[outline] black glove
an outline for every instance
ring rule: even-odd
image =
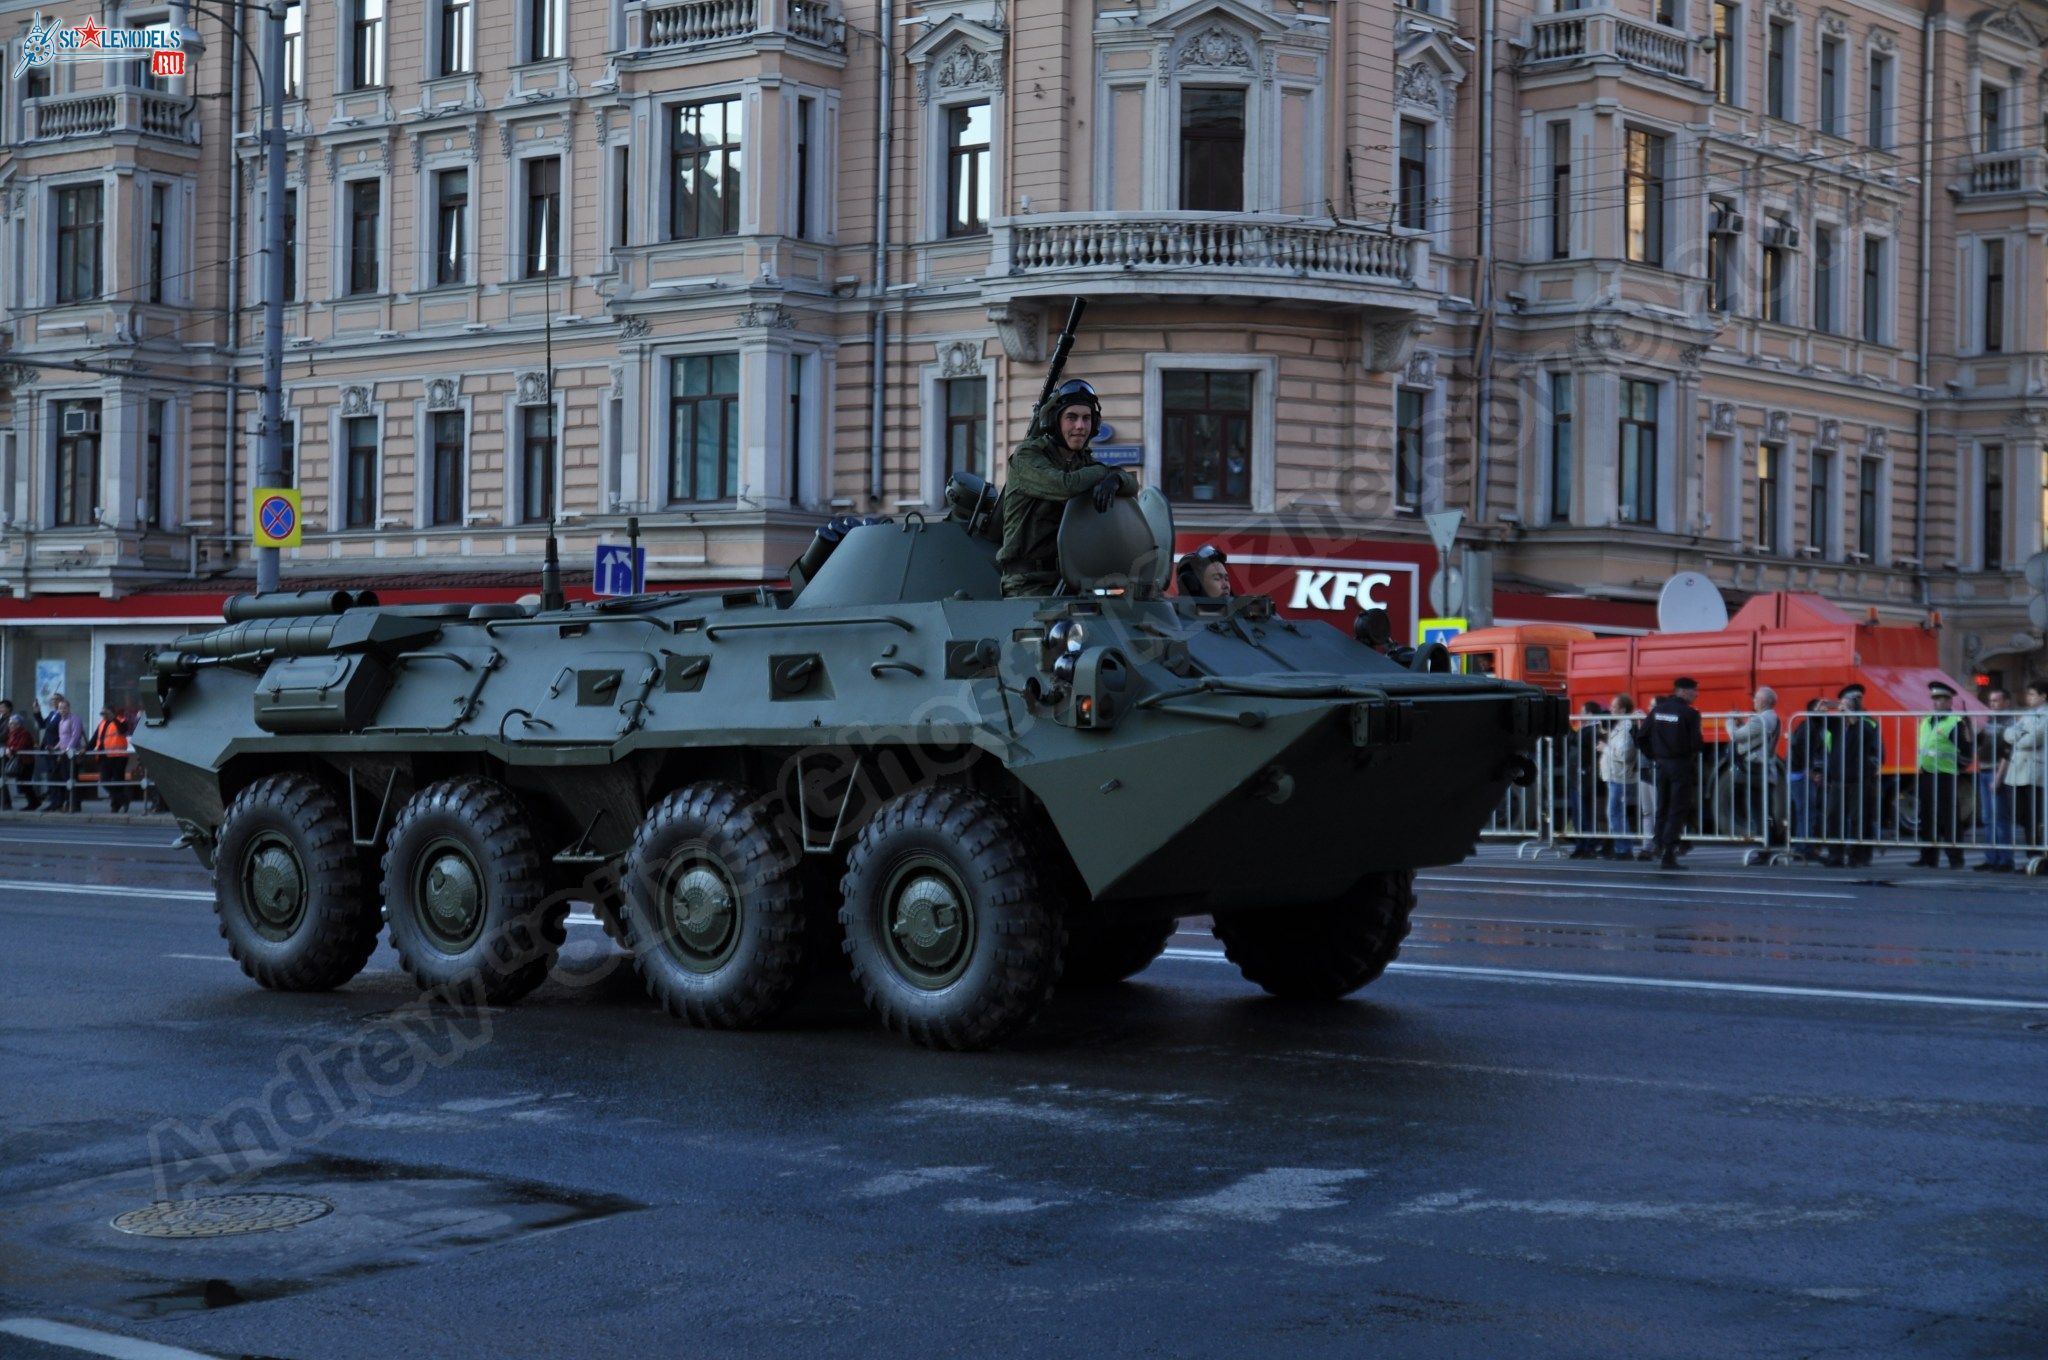
[[[1122,473],[1112,470],[1097,484],[1093,491],[1093,502],[1097,512],[1108,512],[1123,482]]]

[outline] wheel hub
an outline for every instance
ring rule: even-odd
[[[303,915],[306,902],[306,878],[296,851],[281,834],[266,831],[255,838],[245,858],[244,896],[257,930],[268,939],[282,940],[288,937]]]
[[[941,988],[958,978],[965,968],[970,949],[970,921],[968,904],[956,881],[934,864],[913,864],[898,873],[889,900],[888,943],[899,967],[910,980],[926,988]]]
[[[672,953],[687,967],[699,972],[711,972],[728,960],[737,947],[739,932],[739,906],[737,893],[720,866],[706,859],[685,859],[670,878],[663,896],[665,939]]]
[[[457,950],[467,946],[481,933],[485,900],[482,876],[465,850],[450,841],[437,841],[421,856],[416,895],[422,923],[438,945]]]

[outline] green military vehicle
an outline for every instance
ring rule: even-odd
[[[755,1026],[777,1013],[829,959],[847,963],[870,1007],[893,1030],[933,1047],[982,1048],[1026,1025],[1058,984],[1121,980],[1157,958],[1178,920],[1204,915],[1246,977],[1281,997],[1338,998],[1378,977],[1408,931],[1414,869],[1462,859],[1508,783],[1532,776],[1532,744],[1565,723],[1559,703],[1526,685],[1403,667],[1321,623],[1283,619],[1267,598],[1185,599],[1164,594],[1172,532],[1163,499],[1151,490],[1099,514],[1079,498],[1060,531],[1061,593],[1002,599],[996,565],[997,492],[956,477],[945,516],[827,525],[780,588],[652,594],[564,606],[555,588],[538,605],[390,606],[348,592],[235,597],[221,628],[182,639],[153,657],[137,746],[190,844],[213,872],[221,930],[246,973],[268,988],[333,989],[362,969],[382,930],[419,986],[509,1002],[546,978],[572,901],[592,901],[666,1009],[703,1027]]]

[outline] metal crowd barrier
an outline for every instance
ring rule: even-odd
[[[75,754],[36,749],[17,753],[0,772],[0,784],[7,791],[0,810],[81,810],[88,797],[104,798],[110,811],[122,812],[134,807],[146,812],[164,811],[163,804],[137,753],[130,749],[88,749]]]
[[[1946,714],[1931,712],[1781,713],[1774,739],[1730,739],[1751,714],[1703,714],[1706,748],[1696,760],[1685,842],[1747,845],[1746,863],[1869,862],[1878,851],[1910,851],[1952,864],[1972,856],[2031,874],[2048,871],[2048,787],[2006,785],[2016,734],[2032,723],[2035,767],[2048,779],[2048,713]],[[1650,853],[1657,813],[1653,765],[1640,749],[1643,715],[1575,717],[1570,735],[1541,740],[1535,753],[1536,776],[1527,787],[1511,787],[1481,835],[1517,844],[1517,855]],[[1608,746],[1624,723],[1635,724],[1637,778],[1627,782],[1609,779]],[[1951,761],[1938,740],[1921,759],[1920,734],[1926,719],[1943,725],[1961,719],[1952,737],[1960,752]]]

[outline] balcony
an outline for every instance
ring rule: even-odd
[[[672,0],[666,3],[651,0],[628,7],[629,49],[638,56],[688,52],[729,44],[757,42],[764,39],[791,40],[839,54],[846,51],[846,22],[836,6],[824,0]]]
[[[2048,193],[2048,154],[2038,148],[1978,154],[1968,159],[1967,176],[1952,186],[1959,197],[1970,200],[2000,198]]]
[[[1602,10],[1575,10],[1533,17],[1527,21],[1524,69],[1533,71],[1576,64],[1615,62],[1646,73],[1687,81],[1694,80],[1694,48],[1684,34]]]
[[[30,142],[45,142],[118,134],[135,134],[191,145],[198,144],[198,125],[191,97],[138,89],[118,88],[26,100],[24,107]]]
[[[988,292],[1017,297],[1077,290],[1095,294],[1237,296],[1323,302],[1372,303],[1379,294],[1387,305],[1413,311],[1421,299],[1399,296],[1432,287],[1428,241],[1385,231],[1275,215],[1194,213],[1116,214],[1073,213],[1000,219],[994,227]]]

